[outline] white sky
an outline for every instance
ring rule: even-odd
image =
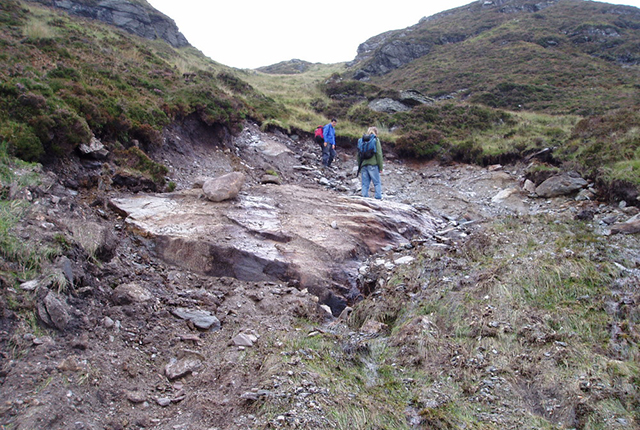
[[[471,0],[391,0],[381,7],[374,7],[375,1],[349,0],[326,1],[302,0],[146,0],[154,7],[175,21],[179,29],[191,44],[213,60],[228,66],[239,68],[255,68],[293,59],[329,64],[354,60],[357,52],[357,47],[371,37],[390,30],[406,28],[417,23],[423,17],[471,3]],[[640,7],[640,0],[621,0],[608,2]]]

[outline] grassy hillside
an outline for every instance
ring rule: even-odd
[[[393,40],[430,47],[428,54],[391,73],[373,78],[372,82],[383,87],[396,89],[413,88],[435,97],[458,92],[461,98],[495,107],[516,110],[531,110],[557,114],[575,114],[584,115],[601,114],[613,109],[637,106],[640,93],[640,9],[580,0],[563,0],[543,4],[540,8],[529,1],[512,0],[485,7],[478,2],[426,20],[411,28],[411,32],[396,33],[388,37]]]
[[[144,148],[158,144],[162,128],[172,121],[179,121],[193,114],[209,126],[218,125],[234,130],[247,117],[260,121],[287,112],[234,76],[231,70],[208,59],[192,47],[175,51],[164,42],[143,40],[97,22],[75,19],[47,8],[8,0],[0,5],[2,53],[0,57],[0,137],[6,142],[9,153],[28,161],[50,162],[52,158],[66,155],[81,143],[88,143],[92,135],[110,145],[118,143],[128,148],[135,138]]]

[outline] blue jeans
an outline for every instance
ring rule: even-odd
[[[380,199],[382,198],[381,194],[382,190],[380,175],[379,169],[377,165],[366,165],[361,167],[362,191],[362,197],[369,197],[369,191],[370,183],[373,182],[375,191],[375,198]]]
[[[336,152],[333,145],[329,144],[325,145],[327,146],[323,146],[322,151],[322,162],[324,166],[330,167],[336,155]]]

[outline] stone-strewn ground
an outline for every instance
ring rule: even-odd
[[[16,289],[3,282],[0,340],[2,346],[0,426],[18,429],[202,429],[341,428],[329,408],[358,396],[337,390],[306,365],[317,353],[304,346],[305,339],[321,336],[343,344],[344,361],[358,355],[364,341],[379,338],[385,327],[359,320],[367,309],[390,305],[385,296],[402,299],[403,306],[434,298],[438,288],[453,285],[462,292],[469,285],[486,285],[492,273],[478,273],[461,265],[456,253],[479,254],[490,242],[501,241],[500,258],[516,254],[524,245],[514,236],[487,237],[483,227],[503,218],[534,232],[537,241],[553,243],[552,226],[585,216],[592,232],[613,242],[626,253],[627,283],[637,281],[640,264],[637,236],[607,235],[610,224],[630,219],[639,212],[633,207],[603,205],[570,197],[539,199],[522,190],[526,166],[483,167],[400,161],[388,153],[383,178],[384,205],[404,204],[437,220],[431,236],[380,247],[378,255],[359,254],[344,264],[355,264],[355,283],[369,299],[364,310],[357,307],[354,295],[347,295],[355,316],[333,317],[303,285],[276,279],[239,279],[229,276],[206,276],[197,266],[188,271],[177,253],[173,262],[159,258],[157,241],[132,226],[108,203],[112,200],[133,197],[98,180],[96,188],[69,187],[72,173],[77,181],[92,174],[81,163],[47,175],[41,187],[14,191],[15,199],[30,199],[34,203],[26,221],[14,233],[26,241],[45,241],[67,236],[70,251],[47,270],[49,275]],[[239,200],[251,198],[253,189],[281,186],[280,190],[295,189],[330,200],[328,206],[357,195],[359,180],[354,177],[354,149],[339,148],[334,170],[319,169],[319,152],[309,140],[293,139],[280,133],[266,134],[249,124],[239,136],[213,139],[197,128],[167,131],[165,147],[153,156],[171,167],[170,179],[177,184],[176,193],[189,193],[197,179],[240,170],[248,177]],[[498,353],[448,350],[446,334],[438,332],[437,322],[424,315],[387,342],[406,347],[405,360],[397,366],[411,366],[428,358],[453,380],[469,373],[480,382],[474,401],[493,406],[478,414],[477,421],[493,428],[519,428],[531,410],[559,425],[579,421],[573,405],[538,385],[525,402],[508,389],[509,375],[498,370]],[[430,428],[424,410],[444,404],[453,397],[450,386],[435,384],[399,419],[412,428]],[[419,255],[433,255],[434,287],[424,284],[422,293],[408,283],[393,287],[385,282],[415,262]],[[490,316],[495,310],[490,299],[477,314],[467,315],[472,326],[477,324],[479,337],[510,329],[506,322]],[[522,337],[532,345],[551,336],[539,323],[539,316],[532,315]],[[337,219],[327,219],[324,227],[337,234],[346,215],[336,212]],[[521,370],[535,373],[533,362],[546,356],[532,352]],[[609,428],[634,428],[628,417],[622,417]],[[638,296],[625,292],[616,306],[637,302]],[[311,324],[316,330],[299,334],[300,320]],[[592,393],[606,390],[587,378]],[[414,333],[431,333],[418,346]],[[371,362],[372,380],[365,383],[376,384],[375,364]],[[531,220],[543,215],[548,226]],[[369,428],[363,423],[354,423],[354,428]],[[407,386],[417,383],[407,376]],[[257,407],[263,403],[271,413]]]

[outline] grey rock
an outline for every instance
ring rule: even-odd
[[[379,112],[389,113],[404,112],[411,110],[410,107],[403,103],[390,98],[383,98],[379,99],[375,99],[369,103],[369,108],[374,111]]]
[[[408,89],[410,90],[405,90],[400,92],[400,99],[399,101],[405,105],[410,106],[416,106],[426,104],[430,104],[435,103],[435,100],[431,98],[424,95],[416,90]]]
[[[70,307],[66,303],[59,295],[51,291],[45,291],[43,300],[37,304],[38,315],[44,323],[51,327],[55,328],[61,331],[65,330],[72,319]]]
[[[202,367],[202,361],[197,356],[192,355],[179,359],[172,359],[169,364],[166,365],[165,370],[165,374],[169,380],[173,380],[181,378],[190,374]]]
[[[221,328],[221,324],[217,317],[213,316],[209,311],[201,310],[191,310],[183,308],[177,308],[171,312],[178,317],[192,322],[197,327],[201,329],[217,331]]]
[[[22,290],[29,291],[34,291],[38,287],[40,283],[40,279],[33,279],[35,280],[28,281],[21,284],[20,283],[20,287]]]
[[[357,52],[357,56],[354,62],[359,62],[367,64],[354,74],[354,79],[365,80],[373,75],[383,75],[427,54],[432,50],[429,44],[421,43],[406,39],[403,36],[402,31],[393,31],[384,33],[369,39],[359,46]]]
[[[587,186],[587,181],[581,177],[570,173],[566,173],[564,174],[556,175],[549,178],[536,187],[536,191],[535,192],[538,196],[547,198],[550,197],[554,197],[571,194]]]
[[[206,180],[203,185],[203,190],[206,198],[214,202],[220,202],[237,197],[245,181],[245,177],[243,173],[239,172],[232,172],[213,179]]]
[[[170,398],[163,397],[161,398],[157,398],[156,401],[157,404],[162,407],[166,407],[169,406],[172,402]]]
[[[252,347],[257,340],[257,337],[253,335],[248,334],[240,333],[233,338],[232,341],[236,346],[251,347]]]
[[[107,158],[109,152],[101,142],[94,136],[93,136],[88,144],[84,143],[80,144],[78,148],[81,156],[88,158],[99,160],[103,160]]]
[[[135,283],[128,283],[126,284],[122,284],[115,288],[112,294],[112,299],[115,304],[122,305],[145,302],[151,299],[152,297],[151,293],[143,287]]]
[[[167,263],[202,274],[236,278],[241,280],[278,282],[291,279],[300,279],[300,288],[306,288],[323,303],[336,267],[346,262],[341,269],[341,276],[348,278],[356,274],[359,265],[353,264],[353,253],[356,248],[374,254],[387,246],[397,247],[415,238],[435,241],[434,235],[442,221],[425,208],[418,210],[404,203],[355,197],[337,196],[331,191],[318,188],[311,193],[304,187],[288,184],[278,186],[254,187],[243,193],[231,204],[220,204],[208,202],[189,192],[158,195],[138,195],[121,199],[112,199],[111,203],[126,215],[126,224],[154,242],[156,254]],[[330,220],[339,220],[339,229],[332,228]]]
[[[172,46],[177,48],[189,46],[189,42],[179,30],[174,21],[153,8],[126,0],[106,0],[91,2],[76,0],[27,0],[62,9],[68,14],[101,21],[122,29],[128,32],[150,40],[162,39]]]

